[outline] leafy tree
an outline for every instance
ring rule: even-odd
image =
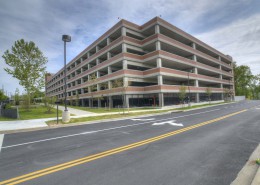
[[[122,89],[121,92],[122,101],[123,115],[125,113],[124,108],[124,100],[123,91],[123,87],[124,83],[122,78],[120,79],[116,79],[113,81],[112,82],[112,88],[121,88]]]
[[[35,91],[43,88],[44,86],[44,78],[47,60],[47,58],[43,56],[43,54],[40,50],[35,44],[35,43],[31,41],[29,42],[24,41],[24,39],[20,39],[22,40],[15,41],[14,45],[12,46],[11,51],[7,50],[5,51],[3,57],[5,61],[5,63],[10,67],[4,68],[6,72],[19,80],[19,84],[25,88],[28,98],[28,102],[30,106],[30,98],[31,94],[35,92]]]
[[[97,81],[97,77],[96,73],[94,73],[89,76],[89,79],[90,77],[89,82],[95,84],[90,86],[91,101],[91,107],[93,107],[94,93],[93,92],[97,91],[97,85],[95,85],[96,81]]]
[[[253,99],[260,99],[260,75],[255,75],[257,76],[253,76],[249,85],[250,95],[251,95]]]
[[[211,87],[207,87],[205,91],[205,92],[208,97],[209,104],[210,104],[212,91]]]
[[[47,110],[46,113],[49,114],[53,112],[51,110],[54,108],[55,104],[55,99],[56,98],[52,97],[45,96],[44,100],[44,104]]]
[[[0,92],[0,101],[3,101],[8,99],[8,98],[1,89]]]
[[[235,64],[234,62],[234,75],[235,91],[237,96],[245,95],[248,99],[250,93],[249,88],[250,84],[254,77],[251,72],[250,67],[246,65],[237,66],[236,62]]]
[[[181,101],[182,105],[184,105],[184,100],[186,96],[186,89],[187,91],[186,86],[182,85],[179,87],[179,98]]]
[[[129,86],[130,84],[131,86],[131,82],[129,82],[126,84],[124,84],[124,80],[122,77],[121,79],[117,79],[112,82],[112,87],[115,88],[120,88],[120,90],[122,98],[122,103],[123,113],[125,113],[124,109],[126,106],[126,93],[127,89]],[[129,114],[129,105],[127,108]]]

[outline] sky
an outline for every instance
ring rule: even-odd
[[[194,36],[225,54],[231,55],[238,65],[249,65],[253,74],[260,74],[260,0],[184,0],[76,0],[0,0],[0,89],[4,88],[8,95],[14,94],[16,88],[20,89],[20,93],[25,91],[19,84],[19,81],[5,72],[4,68],[8,67],[5,63],[2,57],[6,50],[10,50],[14,42],[23,38],[26,41],[33,41],[48,59],[47,67],[47,71],[51,73],[56,73],[63,65],[63,48],[62,35],[65,34],[71,35],[72,41],[67,44],[67,63],[75,57],[121,19],[125,19],[134,23],[141,25],[145,23],[156,16],[158,16]]]

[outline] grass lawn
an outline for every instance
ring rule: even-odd
[[[87,107],[73,106],[67,106],[75,109],[77,109],[87,111],[95,113],[101,113],[116,112],[123,112],[123,109],[121,108],[110,108],[112,109],[104,108],[91,108]],[[159,107],[154,107],[148,108],[150,107],[146,107],[144,108],[129,108],[130,111],[137,110],[149,110],[154,109]],[[125,107],[125,112],[129,112],[128,111]]]
[[[56,109],[54,108],[52,109],[52,113],[46,113],[47,109],[45,108],[47,107],[40,106],[36,107],[30,108],[30,110],[28,111],[22,108],[19,108],[20,121],[21,120],[35,119],[44,118],[49,118],[56,117]],[[59,111],[59,116],[63,115],[62,114],[62,111]]]

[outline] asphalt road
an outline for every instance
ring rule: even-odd
[[[199,185],[224,185],[232,182],[260,141],[260,101],[243,101],[243,102],[184,112],[150,116],[138,119],[129,119],[62,128],[51,129],[38,131],[4,135],[0,158],[0,184],[58,184],[121,185]]]

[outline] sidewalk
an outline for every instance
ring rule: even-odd
[[[76,109],[69,107],[68,108],[68,109],[70,113],[70,114],[74,114],[76,116],[85,116],[92,115],[96,115],[96,113],[94,113],[87,111]],[[58,108],[59,110],[64,111],[65,109],[65,107],[64,106],[60,106],[59,104]]]

